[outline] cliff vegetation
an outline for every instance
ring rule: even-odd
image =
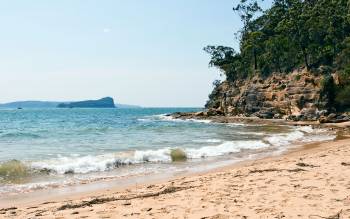
[[[300,114],[305,107],[317,111],[326,110],[328,114],[335,112],[342,112],[350,109],[350,2],[346,0],[274,0],[271,7],[265,11],[260,7],[261,1],[253,0],[240,0],[239,4],[234,7],[233,11],[239,14],[244,27],[236,35],[240,43],[239,52],[227,46],[208,46],[203,49],[211,55],[210,65],[218,68],[227,77],[225,82],[214,82],[214,92],[210,95],[206,108],[221,108],[224,114],[228,111],[239,113],[252,113],[261,111],[261,107],[256,107],[255,101],[266,101],[266,95],[276,110],[278,104],[291,105],[288,109],[279,110],[285,115]],[[271,103],[267,103],[263,110],[269,111]],[[250,101],[253,105],[247,107],[247,96]],[[294,110],[294,104],[298,109]]]

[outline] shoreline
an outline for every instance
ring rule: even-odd
[[[320,123],[319,121],[305,120],[296,121],[283,119],[265,119],[257,117],[241,116],[214,116],[204,115],[203,112],[191,112],[187,113],[179,112],[174,113],[165,115],[174,118],[172,119],[187,120],[204,120],[202,121],[208,120],[212,122],[219,123],[243,123],[248,124],[255,123],[253,124],[274,125],[279,125],[302,126],[311,126],[321,128],[338,128],[336,129],[345,128],[350,128],[350,121],[336,123],[332,122],[324,123]]]
[[[23,197],[40,194],[50,194],[44,190],[56,190],[60,195],[68,193],[72,190],[76,193],[82,193],[85,191],[91,191],[96,190],[97,185],[101,185],[105,188],[110,188],[117,183],[123,185],[119,187],[126,187],[126,185],[131,185],[132,180],[146,182],[152,181],[147,178],[166,179],[180,175],[188,175],[206,172],[226,166],[231,166],[246,160],[252,160],[259,159],[263,157],[276,156],[276,154],[284,153],[291,147],[299,147],[304,144],[308,144],[308,141],[303,141],[291,143],[293,139],[283,143],[286,146],[280,148],[278,139],[275,146],[276,139],[273,139],[271,144],[269,139],[259,139],[264,145],[270,144],[270,147],[264,146],[264,147],[250,150],[250,146],[246,148],[242,147],[240,151],[236,151],[220,156],[214,155],[213,157],[209,155],[206,159],[195,159],[184,163],[180,162],[159,164],[153,163],[146,165],[153,165],[152,169],[158,169],[155,165],[160,165],[165,170],[170,167],[176,167],[173,174],[147,172],[137,173],[128,175],[120,174],[120,171],[125,172],[133,171],[136,169],[143,168],[144,163],[136,163],[130,166],[126,164],[122,169],[118,168],[114,174],[113,171],[105,175],[94,176],[85,180],[76,180],[67,175],[66,181],[61,180],[62,184],[54,182],[51,184],[46,182],[42,183],[36,179],[37,181],[32,180],[33,184],[28,180],[26,184],[20,185],[15,189],[16,184],[0,194],[0,209],[4,200],[21,199],[17,197]],[[258,127],[268,126],[279,127],[289,126],[290,129],[300,133],[300,129],[304,134],[311,133],[309,129],[305,129],[287,124],[283,123],[279,120],[265,120],[261,119],[249,118],[242,117],[238,119],[245,121],[245,124],[236,120],[236,117],[233,123],[230,117],[214,117],[221,120],[227,118],[234,124],[246,126],[255,126],[258,122]],[[202,123],[211,123],[216,125],[221,124],[230,126],[230,123],[225,122],[221,122],[217,120],[207,120]],[[320,142],[328,139],[323,138],[316,140],[309,140],[311,141]],[[329,140],[333,139],[335,133],[333,129],[330,133],[332,137]],[[173,117],[164,119],[165,120],[172,120]],[[224,144],[228,140],[220,142]],[[78,173],[75,177],[79,178]],[[197,119],[195,121],[203,122]],[[46,176],[43,176],[44,181]],[[246,119],[249,119],[247,123]]]
[[[215,171],[219,171],[226,168],[233,168],[241,164],[271,157],[281,156],[305,147],[305,145],[318,145],[325,141],[333,141],[331,140],[321,140],[323,141],[309,142],[302,142],[290,144],[284,149],[276,149],[268,148],[256,149],[253,151],[242,151],[234,156],[228,155],[216,157],[209,157],[209,159],[204,160],[193,163],[196,166],[190,168],[190,164],[182,165],[182,162],[178,163],[181,166],[188,166],[187,168],[173,173],[163,173],[165,172],[151,174],[151,173],[121,177],[113,177],[104,179],[88,181],[70,185],[48,187],[40,189],[36,189],[26,192],[4,194],[2,198],[0,195],[0,208],[7,208],[13,203],[14,205],[24,203],[30,203],[34,201],[33,198],[44,201],[48,197],[51,199],[64,198],[72,195],[79,198],[83,195],[95,194],[97,192],[106,192],[117,188],[119,190],[146,184],[148,183],[163,182],[180,177],[197,175],[209,173]],[[213,120],[205,120],[217,123],[232,123],[234,124],[244,122],[245,124],[249,124],[258,122],[259,125],[288,126],[294,126],[290,124],[283,123],[279,120],[268,120],[245,117],[234,118],[230,117],[224,117],[230,122],[222,122],[222,117],[213,117],[221,119],[220,120],[209,118]],[[145,164],[135,164],[141,167]],[[311,126],[308,123],[303,125]],[[118,187],[114,185],[118,183]]]
[[[151,217],[160,218],[170,214],[172,211],[160,214],[156,214],[150,210],[143,212],[141,206],[145,205],[142,200],[147,199],[157,203],[161,208],[162,204],[158,200],[170,200],[163,203],[172,203],[170,197],[180,193],[182,198],[186,195],[186,191],[193,193],[199,197],[204,198],[208,195],[203,196],[198,189],[207,186],[203,182],[209,178],[220,183],[224,180],[225,174],[233,176],[233,172],[241,172],[250,168],[258,169],[257,165],[270,166],[264,169],[260,172],[269,175],[279,171],[275,170],[273,164],[284,160],[290,162],[290,160],[302,155],[307,157],[311,156],[315,153],[323,153],[328,149],[345,144],[350,148],[350,138],[345,136],[329,142],[322,142],[309,144],[305,144],[299,147],[292,147],[285,152],[279,155],[272,155],[258,159],[241,161],[227,166],[216,168],[200,173],[193,173],[151,180],[147,180],[139,184],[122,186],[118,185],[105,189],[97,189],[93,191],[73,194],[68,193],[62,196],[51,197],[43,196],[42,199],[34,195],[25,202],[14,202],[5,204],[1,203],[0,217],[10,218],[15,215],[21,217],[27,217],[31,216],[40,217],[39,215],[51,217],[60,215],[64,218],[69,218],[73,216],[72,213],[77,214],[77,217],[84,213],[88,217],[96,217],[95,213],[103,206],[114,203],[119,207],[113,208],[123,213],[119,216],[125,215],[130,210],[129,203],[125,204],[126,201],[137,202],[138,204],[131,203],[135,212],[136,208],[140,208],[137,215],[127,215],[130,217],[136,217],[142,215],[142,217]],[[309,169],[308,164],[303,163],[307,166],[297,166],[289,170],[295,171],[295,175],[305,171],[300,169]],[[86,200],[98,200],[103,203],[77,207],[82,203],[86,203]],[[129,200],[121,200],[122,198],[114,200],[116,195],[121,197],[136,196],[133,198],[123,198]],[[28,209],[40,209],[40,215],[34,212]],[[223,201],[223,205],[234,204],[230,201]],[[196,215],[186,211],[183,215],[192,216]],[[193,185],[188,188],[184,189],[182,185],[188,184]],[[214,197],[224,200],[225,196],[219,195]],[[57,210],[63,206],[67,206],[67,210]],[[350,157],[350,151],[345,146],[344,148]],[[110,214],[115,210],[110,210],[105,213]],[[204,216],[211,216],[209,212],[204,214]],[[89,212],[85,212],[86,208],[90,208]],[[191,196],[184,199],[192,200]],[[282,168],[286,168],[286,163],[284,163]],[[350,160],[345,160],[344,163],[350,162]],[[193,184],[198,184],[198,188]],[[226,213],[224,209],[221,213]],[[75,203],[70,205],[66,203]],[[267,188],[272,189],[269,185]],[[16,207],[15,210],[10,208]],[[2,210],[7,208],[9,210]],[[145,193],[147,197],[144,197]]]

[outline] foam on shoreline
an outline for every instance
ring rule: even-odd
[[[100,172],[109,171],[125,165],[129,165],[145,163],[171,163],[170,151],[177,147],[164,147],[166,148],[142,150],[127,151],[97,155],[79,156],[75,155],[42,160],[29,162],[25,162],[30,168],[41,171],[45,171],[52,174],[68,174],[75,173],[84,174],[94,172]],[[189,159],[202,159],[208,157],[213,157],[226,155],[239,152],[246,149],[254,150],[271,147],[274,148],[287,147],[292,144],[307,142],[317,142],[335,139],[335,135],[330,134],[325,130],[317,130],[310,127],[297,127],[292,131],[287,133],[273,134],[265,134],[262,140],[244,140],[226,141],[218,139],[212,139],[194,140],[195,142],[205,144],[201,147],[195,148],[179,148],[184,151]]]
[[[44,160],[28,161],[19,161],[34,173],[61,177],[59,182],[46,181],[33,183],[33,182],[15,185],[9,184],[1,188],[0,193],[9,192],[29,191],[39,189],[52,188],[61,185],[67,186],[78,183],[115,177],[111,175],[93,176],[94,173],[108,173],[117,169],[123,166],[131,166],[141,164],[155,164],[159,165],[172,163],[170,153],[172,149],[180,148],[175,146],[155,149],[148,149],[125,151],[95,155],[82,156],[75,154],[68,156],[61,156]],[[291,127],[291,131],[279,133],[257,132],[250,130],[243,131],[239,130],[236,134],[249,135],[256,135],[254,139],[240,140],[229,140],[212,138],[194,139],[192,141],[202,145],[199,147],[180,147],[184,152],[189,160],[199,161],[208,158],[224,156],[240,153],[247,150],[255,151],[269,148],[273,151],[280,151],[286,149],[290,146],[305,143],[326,141],[335,139],[335,134],[323,129],[314,129],[310,126],[304,126],[300,127]],[[144,122],[158,121],[211,123],[210,125],[218,125],[205,120],[189,120],[175,119],[164,114],[145,118]],[[248,125],[239,123],[226,124],[224,125],[235,127]],[[75,175],[80,175],[67,179],[66,176]],[[140,174],[145,174],[145,171],[141,171]],[[124,175],[135,174],[130,172]],[[6,174],[0,177],[6,178]],[[153,168],[150,172],[157,170]],[[250,123],[249,126],[254,126]]]

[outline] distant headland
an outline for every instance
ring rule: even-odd
[[[115,108],[115,106],[113,98],[109,97],[105,97],[98,100],[92,100],[80,101],[68,103],[61,103],[56,106],[59,108]]]
[[[140,106],[115,103],[113,98],[109,97],[105,97],[97,100],[92,100],[74,101],[70,102],[48,101],[19,101],[0,104],[0,108],[141,108]]]

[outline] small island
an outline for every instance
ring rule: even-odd
[[[115,106],[113,98],[109,97],[105,97],[98,100],[92,100],[80,101],[68,103],[61,103],[56,106],[59,108],[115,108]]]

